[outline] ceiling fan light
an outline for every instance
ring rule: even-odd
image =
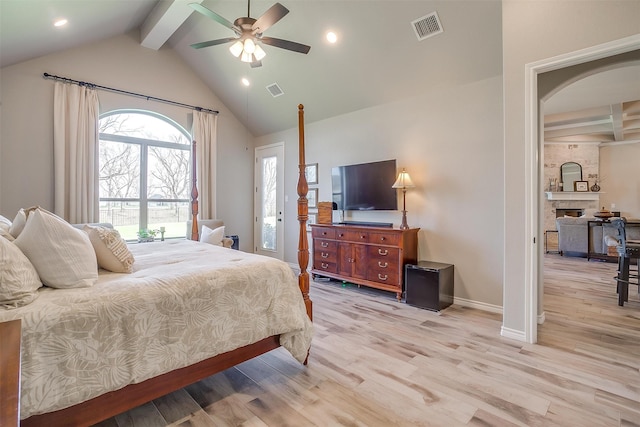
[[[238,57],[239,57],[243,50],[243,44],[242,42],[238,40],[232,45],[231,46],[229,49],[233,56]]]
[[[256,46],[255,42],[250,38],[247,38],[244,43],[244,51],[250,54],[252,54],[255,52]]]
[[[253,62],[253,54],[246,52],[248,51],[243,51],[241,57],[241,61],[244,62],[250,63]]]
[[[256,45],[254,55],[257,61],[261,61],[266,55],[266,52],[258,45]]]

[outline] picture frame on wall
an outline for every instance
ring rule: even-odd
[[[579,192],[588,192],[589,190],[589,188],[588,181],[574,181],[574,191]]]
[[[317,188],[312,188],[308,189],[307,197],[308,201],[308,208],[317,208],[318,190]]]
[[[317,214],[308,214],[308,218],[306,227],[309,232],[311,231],[311,224],[316,224],[317,216]]]
[[[318,165],[319,164],[316,163],[312,164],[307,164],[305,167],[305,175],[307,182],[307,184],[318,184]]]

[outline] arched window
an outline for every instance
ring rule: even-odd
[[[179,125],[166,117],[152,112],[136,110],[117,110],[103,115],[99,122],[99,177],[100,221],[112,223],[125,240],[137,239],[139,230],[155,230],[160,238],[160,231],[165,230],[164,237],[184,237],[189,213],[189,198],[191,187],[191,147],[189,134]]]

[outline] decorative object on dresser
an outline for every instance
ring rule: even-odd
[[[392,188],[397,189],[402,189],[403,195],[403,200],[402,221],[400,229],[410,229],[407,223],[406,210],[406,192],[407,188],[414,188],[415,186],[412,181],[409,175],[403,167],[403,171],[399,175],[396,181],[392,186]]]
[[[404,265],[417,262],[417,237],[419,228],[401,229],[346,225],[323,225],[317,224],[312,226],[313,250],[313,263],[312,274],[323,276],[388,291],[396,292],[398,301],[402,299],[403,287]]]
[[[332,224],[333,206],[333,202],[318,202],[318,209],[317,224]]]

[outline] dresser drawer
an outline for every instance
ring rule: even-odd
[[[369,232],[369,243],[396,246],[400,244],[401,238],[401,233],[385,232]]]
[[[364,231],[350,230],[337,230],[336,239],[342,241],[347,241],[357,243],[367,243],[369,238],[369,232]]]
[[[317,264],[321,262],[330,262],[335,263],[337,259],[337,252],[335,249],[335,241],[334,243],[334,249],[330,250],[319,248],[318,249],[314,243],[314,262]]]
[[[399,248],[395,248],[380,246],[369,246],[368,251],[368,256],[371,261],[385,261],[391,264],[399,264],[399,256],[400,250]]]
[[[400,281],[397,267],[389,270],[377,270],[369,269],[367,275],[367,280],[379,283],[383,283],[389,285],[400,286]]]
[[[322,251],[329,252],[336,252],[337,248],[337,243],[336,241],[321,239],[314,239],[313,242],[313,248],[314,252],[318,252]]]
[[[314,270],[321,272],[323,271],[336,274],[337,272],[337,264],[334,262],[330,262],[318,260],[315,256],[314,259]]]
[[[324,227],[314,227],[316,226],[312,227],[312,236],[315,240],[315,238],[320,238],[335,239],[336,234],[336,230],[334,228]]]

